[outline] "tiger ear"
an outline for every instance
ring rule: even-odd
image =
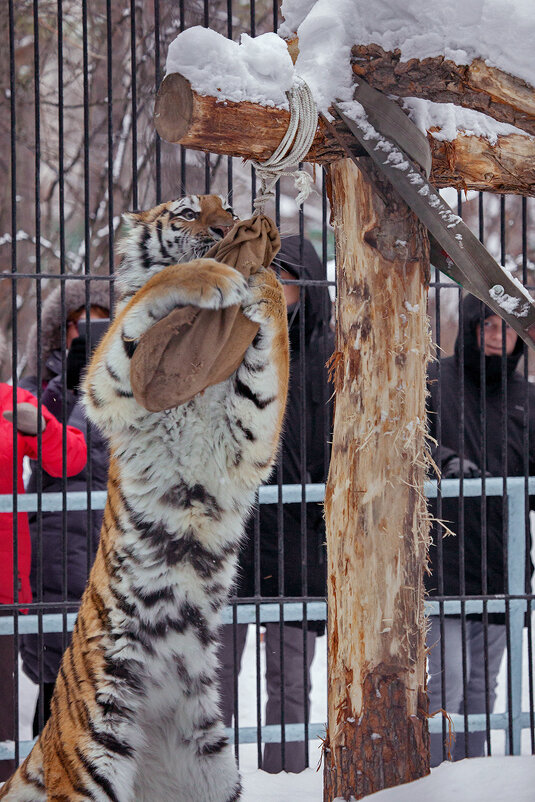
[[[142,217],[142,213],[137,212],[133,211],[122,212],[122,217],[123,221],[127,224],[134,225],[135,223],[140,221]]]
[[[142,219],[142,213],[132,211],[128,211],[121,214],[123,226],[122,227],[124,232],[126,233],[132,230]]]

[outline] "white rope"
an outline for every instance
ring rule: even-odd
[[[312,144],[316,131],[318,116],[317,107],[309,87],[302,78],[296,76],[295,82],[287,94],[290,107],[290,120],[287,131],[274,153],[264,162],[251,161],[260,180],[260,188],[254,202],[255,214],[263,213],[265,204],[275,197],[275,186],[282,175],[293,176],[297,192],[296,203],[300,207],[312,190],[312,177],[303,170],[289,170],[288,168],[296,167],[304,159]]]

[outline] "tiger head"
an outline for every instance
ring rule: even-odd
[[[119,287],[131,294],[144,285],[149,278],[166,266],[190,261],[201,257],[218,241],[222,239],[238,219],[230,206],[220,195],[188,195],[162,204],[146,211],[124,213],[123,218],[128,226],[128,232],[119,244],[118,251],[122,256],[121,266],[118,273]]]

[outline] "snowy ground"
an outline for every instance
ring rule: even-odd
[[[432,771],[430,775],[415,782],[378,792],[367,797],[374,802],[449,802],[533,802],[535,782],[535,757],[516,757],[482,758],[443,764]],[[309,769],[298,775],[269,775],[263,772],[243,770],[244,792],[241,802],[322,802],[322,773]]]
[[[377,802],[452,802],[532,802],[535,798],[535,757],[530,755],[531,747],[529,730],[524,730],[522,738],[522,757],[504,757],[505,735],[503,731],[492,731],[491,738],[493,757],[461,761],[454,764],[444,764],[431,772],[430,776],[411,784],[373,794],[370,798]],[[245,744],[240,746],[240,767],[242,772],[244,791],[242,802],[322,802],[323,770],[316,771],[321,757],[321,741],[315,740],[310,743],[309,755],[311,768],[297,775],[283,773],[276,775],[270,775],[257,769],[257,744]],[[256,689],[254,629],[250,627],[239,684],[240,724],[245,726],[256,725]],[[326,637],[318,638],[316,653],[312,669],[312,698],[311,721],[316,723],[326,721]],[[21,713],[20,717],[21,739],[30,739],[36,693],[35,686],[20,672]],[[505,711],[506,695],[505,660],[499,678],[496,712]],[[523,696],[523,710],[529,710],[529,696],[527,651],[525,647],[525,662]],[[265,700],[265,689],[261,691]]]
[[[454,799],[458,802],[532,802],[535,798],[535,757],[531,756],[530,730],[524,730],[522,736],[522,757],[505,757],[505,733],[500,729],[491,732],[492,759],[485,758],[443,765],[432,771],[430,776],[410,785],[388,790],[372,795],[374,802],[426,802],[450,802]],[[257,770],[257,744],[248,744],[240,746],[240,767],[242,772],[244,788],[243,802],[322,802],[323,770],[316,771],[321,757],[321,741],[315,740],[310,743],[309,755],[311,768],[298,775],[287,774],[271,775]],[[256,725],[256,686],[254,629],[250,627],[239,683],[240,726]],[[311,722],[323,722],[326,718],[326,637],[318,639],[312,671],[312,699]],[[506,669],[504,660],[499,676],[495,712],[503,712],[506,707]],[[529,710],[529,695],[527,647],[525,642],[524,657],[523,710]],[[265,700],[265,688],[261,690]]]

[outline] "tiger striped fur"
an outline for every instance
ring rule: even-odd
[[[218,614],[227,601],[244,522],[258,485],[268,478],[279,439],[288,383],[288,342],[285,303],[281,286],[270,269],[256,274],[247,282],[235,269],[201,256],[235,221],[232,213],[217,196],[189,196],[130,217],[132,229],[124,245],[119,281],[124,290],[115,321],[94,354],[83,386],[88,417],[109,436],[111,453],[108,493],[100,544],[70,643],[63,659],[52,702],[52,714],[30,755],[0,792],[0,799],[25,802],[231,802],[240,798],[240,776],[220,719],[216,670]],[[159,413],[148,412],[134,400],[129,379],[130,359],[140,336],[175,307],[186,303],[214,309],[240,303],[245,315],[261,325],[237,372],[180,407]]]

